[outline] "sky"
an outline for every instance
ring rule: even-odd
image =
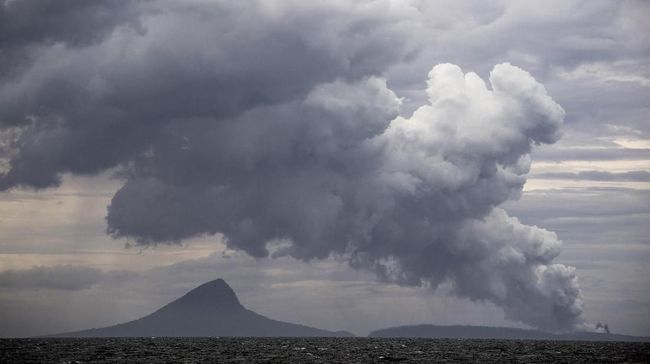
[[[27,336],[104,326],[141,317],[206,281],[224,277],[247,308],[272,318],[361,335],[388,326],[428,323],[523,327],[550,331],[599,330],[597,323],[607,323],[612,332],[650,336],[650,30],[650,3],[643,1],[336,1],[318,2],[286,1],[66,1],[4,0],[0,2],[0,322],[0,337]]]

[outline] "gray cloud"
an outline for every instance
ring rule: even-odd
[[[308,260],[336,255],[346,258],[353,267],[374,272],[383,280],[409,286],[451,284],[456,295],[497,304],[509,318],[549,330],[583,328],[581,298],[574,269],[554,263],[562,244],[552,232],[522,224],[498,206],[519,196],[526,179],[532,146],[557,142],[565,112],[528,73],[507,63],[488,69],[506,56],[525,63],[542,76],[554,75],[554,62],[573,70],[586,60],[614,60],[620,44],[629,51],[640,45],[615,26],[613,32],[591,38],[565,36],[546,54],[551,63],[536,65],[537,49],[549,50],[542,45],[556,42],[556,23],[574,24],[570,3],[560,17],[543,7],[489,5],[479,17],[441,17],[455,21],[426,21],[434,10],[463,13],[462,9],[420,4],[397,6],[388,2],[308,4],[300,3],[175,3],[152,0],[135,12],[137,16],[112,16],[108,19],[137,19],[136,26],[120,26],[130,21],[109,22],[89,38],[71,39],[65,29],[53,36],[12,37],[16,48],[28,48],[34,42],[43,43],[31,56],[31,63],[0,83],[0,148],[6,167],[0,179],[0,188],[57,186],[62,173],[94,174],[117,166],[126,183],[114,196],[107,215],[108,234],[144,245],[175,242],[205,234],[223,233],[229,246],[257,257],[269,256],[269,241],[282,247],[272,253]],[[401,100],[390,84],[414,86],[438,59],[455,61],[479,72],[465,74],[457,67],[446,63],[432,68],[422,99]],[[596,28],[605,16],[615,22],[629,11],[611,14],[611,6],[600,2],[581,12],[579,27]],[[489,39],[499,39],[518,51],[508,56]],[[528,27],[546,29],[550,32],[525,32]],[[490,73],[489,86],[478,76]],[[413,114],[399,109],[404,101]],[[446,46],[464,43],[463,50]],[[422,50],[423,42],[437,45]]]
[[[10,270],[0,271],[0,288],[7,289],[21,290],[42,289],[73,290],[79,290],[88,289],[97,284],[104,283],[117,282],[132,279],[139,274],[127,271],[103,271],[93,268],[83,266],[67,265],[60,265],[49,267],[33,267],[29,269],[19,270]]]
[[[42,48],[57,44],[61,44],[69,47],[83,47],[99,42],[108,35],[117,27],[126,26],[138,28],[139,6],[139,1],[124,3],[109,1],[103,1],[81,2],[73,0],[46,0],[42,1],[26,0],[15,1],[9,0],[1,0],[0,5],[0,70],[0,75],[7,77],[15,76],[28,67]]]
[[[3,0],[0,9],[2,35],[0,45],[12,44],[23,47],[27,44],[52,44],[61,42],[74,46],[81,46],[91,44],[99,41],[113,30],[118,25],[135,21],[138,17],[136,5],[139,1],[124,4],[108,1],[81,2],[73,0],[47,0],[43,1],[27,0]],[[88,31],[79,32],[80,28]]]
[[[224,3],[180,5],[158,2],[140,16],[142,29],[116,28],[100,43],[74,49],[59,43],[40,49],[31,66],[0,84],[0,124],[9,129],[0,144],[9,160],[10,169],[0,180],[0,187],[4,189],[17,185],[44,187],[58,184],[61,172],[93,173],[136,159],[158,143],[166,143],[175,126],[196,118],[208,118],[215,122],[257,106],[287,102],[308,91],[318,83],[340,79],[356,79],[380,72],[390,63],[400,60],[415,49],[403,34],[405,26],[403,14],[384,11],[388,5],[382,2],[366,7],[361,4],[351,7],[340,4],[303,6],[279,5],[273,10],[252,2],[242,5]],[[83,24],[78,24],[77,33],[84,33]]]

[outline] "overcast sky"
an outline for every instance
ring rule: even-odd
[[[232,286],[245,306],[268,317],[361,335],[386,326],[427,323],[530,327],[554,331],[595,330],[598,322],[607,323],[613,332],[650,336],[650,50],[650,3],[643,1],[327,1],[93,1],[0,0],[0,322],[0,336],[36,335],[114,324],[145,315],[201,283],[222,277]]]

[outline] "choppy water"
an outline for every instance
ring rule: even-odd
[[[650,343],[596,342],[562,342],[540,341],[408,339],[362,338],[104,338],[92,339],[0,339],[0,363],[46,362],[59,363],[115,362],[166,362],[183,363],[206,362],[229,363],[392,363],[439,362],[448,363],[469,362],[492,363],[540,363],[544,362],[563,363],[650,363]]]

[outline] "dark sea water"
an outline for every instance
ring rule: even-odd
[[[496,340],[352,338],[98,338],[86,339],[0,339],[0,363],[30,363],[34,362],[61,363],[114,362],[227,363],[428,363],[432,362],[449,363],[622,363],[650,363],[650,343],[519,341]]]

